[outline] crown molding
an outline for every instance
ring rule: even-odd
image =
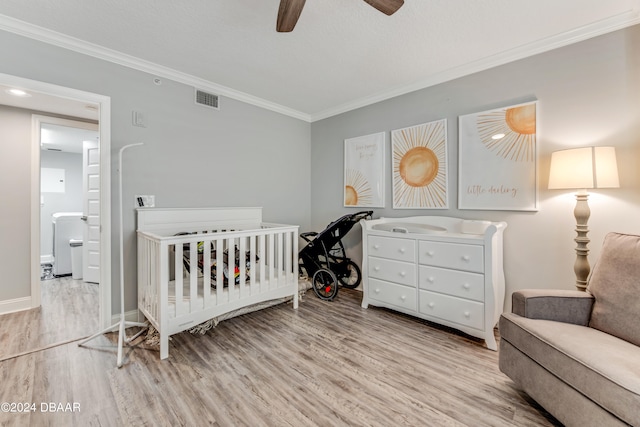
[[[329,109],[311,115],[311,123],[399,96],[459,78],[468,75],[538,54],[569,45],[634,25],[640,23],[640,1],[635,1],[635,9],[566,32],[517,47],[479,60],[464,64],[430,76],[414,83],[366,97]]]
[[[228,87],[221,85],[166,67],[82,40],[15,19],[4,15],[0,15],[0,29],[22,36],[120,65],[156,76],[196,87],[201,90],[210,91],[220,96],[226,97],[272,111],[308,122],[310,122],[310,115]]]
[[[636,0],[632,10],[577,28],[573,30],[530,43],[469,63],[443,71],[407,85],[358,99],[317,113],[309,114],[206,80],[116,51],[0,14],[0,29],[19,35],[114,63],[159,77],[166,78],[226,97],[285,115],[307,122],[313,122],[321,120],[425,88],[541,53],[582,41],[640,23],[640,0]]]

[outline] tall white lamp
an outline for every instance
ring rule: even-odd
[[[119,236],[120,254],[120,321],[78,343],[78,347],[93,339],[108,332],[119,331],[117,357],[117,365],[118,369],[122,366],[123,346],[125,342],[127,343],[132,341],[144,332],[144,328],[129,339],[126,336],[126,328],[136,326],[146,328],[149,324],[138,322],[126,321],[125,315],[124,296],[124,259],[123,226],[123,219],[122,174],[122,155],[125,150],[131,147],[143,145],[145,143],[137,143],[124,146],[119,150],[119,194],[120,214],[119,218],[120,232]]]
[[[590,216],[590,211],[587,200],[588,196],[587,189],[600,188],[619,188],[619,183],[615,151],[615,147],[586,147],[557,151],[552,153],[548,189],[576,189],[576,206],[574,212],[576,220],[576,260],[574,266],[574,271],[576,275],[576,286],[578,290],[585,291],[590,270],[590,266],[587,258],[589,238],[587,237],[588,229],[587,223]]]

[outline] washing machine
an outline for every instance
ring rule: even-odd
[[[60,212],[52,214],[53,236],[53,254],[54,258],[53,269],[53,276],[62,276],[72,274],[71,260],[72,256],[70,240],[83,240],[83,229],[82,212]]]

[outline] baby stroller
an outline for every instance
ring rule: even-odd
[[[358,222],[363,219],[370,219],[373,211],[363,211],[357,213],[344,215],[331,223],[321,232],[307,232],[299,234],[308,244],[299,251],[300,270],[304,269],[311,279],[314,292],[322,300],[333,300],[338,292],[338,283],[347,288],[356,288],[361,282],[361,272],[358,266],[346,256],[345,248],[341,240],[352,228]]]

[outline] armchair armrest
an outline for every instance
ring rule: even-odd
[[[515,291],[512,295],[512,312],[521,316],[533,319],[539,319],[550,320],[586,326],[588,325],[594,300],[593,296],[587,292],[572,290],[560,290],[530,289],[528,290]]]

